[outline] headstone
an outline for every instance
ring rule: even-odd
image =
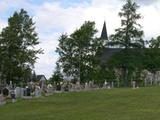
[[[5,87],[2,91],[3,96],[7,97],[9,94],[9,90],[6,88]]]
[[[20,87],[16,87],[15,90],[16,99],[17,97],[21,97],[21,88]]]
[[[31,89],[26,86],[27,87],[23,89],[23,93],[24,93],[22,97],[21,95],[21,98],[26,99],[32,99],[34,97],[32,96],[31,95]]]
[[[107,84],[108,84],[106,81],[106,79],[103,85],[103,88],[107,88]]]
[[[2,105],[6,104],[5,98],[1,93],[0,95],[0,105]]]
[[[85,84],[85,90],[88,90],[89,88],[87,81]]]
[[[41,90],[39,86],[36,86],[35,89],[35,96],[36,98],[41,96]]]
[[[112,80],[111,84],[111,87],[114,88],[114,82]]]
[[[20,88],[20,97],[26,96],[23,94],[25,93],[25,89],[24,88]]]
[[[80,83],[81,82],[77,81],[75,87],[75,91],[79,91],[80,89]]]
[[[136,87],[136,82],[134,81],[132,81],[132,88],[135,89]]]
[[[67,83],[64,87],[64,91],[67,92],[69,91],[69,87]]]
[[[75,84],[71,84],[71,86],[70,91],[73,92],[75,91]]]
[[[11,88],[12,90],[13,86],[12,81],[10,81],[9,88]]]
[[[31,89],[30,88],[26,88],[26,96],[31,96]]]
[[[56,89],[57,91],[61,91],[61,85],[58,83],[56,87]]]
[[[50,84],[48,84],[47,87],[47,92],[52,93],[53,91],[53,86]]]
[[[89,88],[92,88],[92,81],[89,81]]]
[[[13,88],[10,92],[11,97],[12,101],[12,103],[16,102],[16,97],[15,90]]]

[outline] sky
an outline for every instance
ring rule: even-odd
[[[36,74],[44,74],[48,79],[53,73],[55,68],[55,64],[58,58],[58,54],[55,51],[58,44],[58,39],[60,35],[64,33],[71,34],[74,30],[79,28],[84,22],[89,20],[91,21],[95,21],[97,30],[98,30],[97,36],[100,36],[104,21],[106,21],[108,35],[114,34],[114,30],[120,26],[120,18],[118,17],[118,13],[122,7],[125,0],[0,0],[0,31],[8,25],[7,21],[10,16],[12,16],[15,11],[18,11],[22,8],[27,11],[30,16],[32,17],[36,27],[36,31],[38,35],[40,43],[37,48],[41,48],[44,50],[44,54],[38,56],[39,58],[35,64],[35,68]],[[141,24],[144,31],[144,39],[147,40],[151,39],[153,37],[157,37],[160,33],[160,0],[135,0],[140,7],[138,11],[144,17],[138,22]]]

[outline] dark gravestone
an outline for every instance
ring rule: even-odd
[[[29,88],[26,89],[27,96],[31,96],[31,89]]]
[[[2,91],[2,92],[5,97],[9,95],[9,90],[6,88],[5,87]]]
[[[64,91],[69,91],[69,86],[67,84],[64,88]]]
[[[13,90],[12,89],[10,93],[11,95],[12,103],[16,102],[16,97],[14,89]]]
[[[61,85],[59,83],[56,88],[57,91],[61,91]]]

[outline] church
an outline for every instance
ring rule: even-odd
[[[144,80],[143,83],[144,81],[144,86],[157,85],[159,85],[160,83],[160,71],[156,71],[155,73],[151,73],[151,72],[147,70],[143,70],[141,74],[142,79]],[[117,53],[118,53],[124,49],[122,48],[114,47],[114,48],[108,45],[104,48],[104,50],[103,51],[100,60],[101,58],[101,63],[104,64],[114,55]],[[100,39],[103,39],[107,41],[108,43],[109,41],[109,39],[107,31],[106,22],[104,22],[101,34]],[[114,70],[117,77],[117,82],[119,82],[118,79],[119,79],[118,77],[121,72],[118,70],[116,69]]]

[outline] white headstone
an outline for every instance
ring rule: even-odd
[[[132,88],[135,89],[136,87],[136,82],[134,81],[132,81]]]
[[[36,86],[35,91],[35,97],[40,97],[41,95],[41,90],[39,86]]]
[[[2,105],[6,104],[6,102],[4,97],[1,93],[0,96],[0,105]]]
[[[16,97],[21,97],[21,88],[20,87],[16,87],[15,90]]]

